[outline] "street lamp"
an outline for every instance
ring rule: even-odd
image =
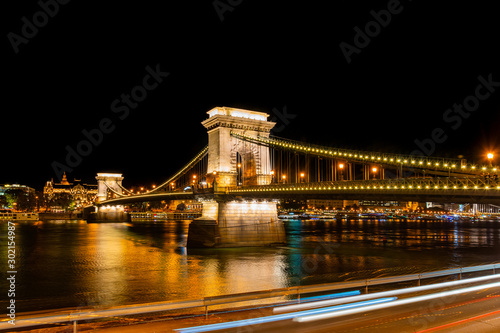
[[[492,165],[492,161],[494,157],[494,154],[490,152],[490,153],[487,154],[487,158],[489,162],[490,168]]]
[[[241,167],[242,167],[241,163],[237,163],[237,185],[242,185],[242,171]]]
[[[274,170],[272,170],[270,171],[271,179],[271,183],[274,183],[275,180],[274,175],[275,174]]]
[[[286,175],[282,175],[283,183],[284,185],[286,180]]]
[[[378,169],[375,167],[373,167],[372,170],[374,174],[373,177],[373,179],[376,179],[376,174]]]
[[[304,179],[305,175],[302,171],[300,174],[301,183],[302,182],[304,182]]]
[[[344,165],[343,163],[339,163],[338,168],[339,166],[340,172],[340,180],[343,180],[343,173]]]
[[[488,179],[488,183],[491,178],[495,183],[498,179],[498,175],[497,174],[491,174],[491,176],[489,172],[484,176]],[[487,153],[487,158],[489,162],[489,167],[491,168],[493,167],[492,163],[493,157],[494,159],[494,155],[492,152],[488,152],[490,153]],[[496,173],[496,169],[494,169],[492,170]]]

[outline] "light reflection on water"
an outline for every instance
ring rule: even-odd
[[[324,283],[387,275],[399,274],[500,261],[500,222],[465,222],[372,220],[342,221],[286,221],[287,246],[277,248],[185,249],[188,221],[144,222],[97,224],[88,224],[84,221],[52,221],[41,222],[19,222],[16,227],[16,261],[17,265],[16,302],[18,312],[68,307],[99,307],[190,298],[285,287],[301,284]],[[1,245],[6,241],[6,224],[1,224]],[[7,258],[7,247],[1,246],[0,255]],[[0,286],[1,290],[7,290],[7,284],[2,279]]]

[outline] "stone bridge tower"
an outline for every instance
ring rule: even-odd
[[[122,194],[122,181],[123,179],[122,174],[112,173],[98,173],[96,179],[98,183],[98,191],[96,201],[99,202],[106,200],[108,195],[108,186],[117,193]]]
[[[260,136],[269,137],[269,133],[276,123],[267,121],[269,114],[255,111],[226,107],[216,107],[206,112],[210,117],[201,123],[207,129],[209,148],[208,152],[207,181],[212,181],[214,176],[218,185],[223,187],[236,185],[239,183],[243,185],[264,185],[271,183],[271,164],[268,147],[240,140],[230,135],[231,131],[254,137]]]

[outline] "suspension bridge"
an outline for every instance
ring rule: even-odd
[[[203,202],[203,217],[194,224],[215,226],[212,231],[220,239],[220,228],[228,229],[237,226],[259,226],[265,224],[280,229],[276,209],[276,199],[296,199],[318,198],[370,200],[425,201],[463,203],[475,203],[500,204],[500,183],[498,179],[500,168],[489,163],[484,164],[472,163],[463,159],[347,149],[312,144],[269,135],[275,123],[267,120],[269,114],[261,112],[225,107],[217,107],[207,112],[209,117],[201,123],[208,131],[208,144],[181,169],[148,193],[134,194],[122,185],[123,177],[119,174],[98,174],[98,197],[96,206],[101,218],[116,217],[122,206],[136,202],[177,199],[196,199]],[[257,231],[254,238],[266,243],[282,240],[279,236],[269,239],[262,237],[263,232]],[[227,244],[244,242],[233,237]]]

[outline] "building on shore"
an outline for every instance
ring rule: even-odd
[[[72,183],[68,182],[67,178],[65,172],[60,183],[55,183],[53,180],[47,181],[42,192],[48,201],[52,200],[56,195],[61,194],[66,194],[70,195],[75,204],[75,208],[80,208],[84,206],[90,205],[94,203],[96,199],[97,193],[97,184],[85,184],[81,182],[81,180],[74,179]]]
[[[202,202],[201,202],[194,200],[171,200],[168,205],[168,209],[174,211],[174,210],[179,211],[201,211],[203,206]]]
[[[416,210],[419,206],[419,202],[393,201],[387,201],[365,200],[336,200],[314,199],[308,199],[307,202],[307,208],[312,209],[335,209],[340,210],[348,208],[377,209],[395,209],[412,210]]]
[[[440,208],[446,211],[452,212],[463,213],[471,213],[475,214],[486,213],[500,213],[500,206],[491,204],[484,204],[468,203],[462,204],[450,203],[446,203],[426,202],[426,208]]]
[[[36,192],[34,188],[29,187],[25,185],[17,184],[4,184],[0,186],[0,209],[29,210],[34,210],[36,203]],[[9,195],[10,192],[14,195]]]
[[[314,199],[308,199],[307,202],[307,208],[310,209],[324,209],[328,210],[337,209],[344,209],[347,207],[353,207],[358,205],[358,200],[336,200]]]
[[[0,185],[0,195],[5,195],[5,192],[9,190],[21,190],[25,192],[28,196],[31,193],[35,194],[35,189],[27,186],[26,185],[14,184],[2,184],[4,185]]]

